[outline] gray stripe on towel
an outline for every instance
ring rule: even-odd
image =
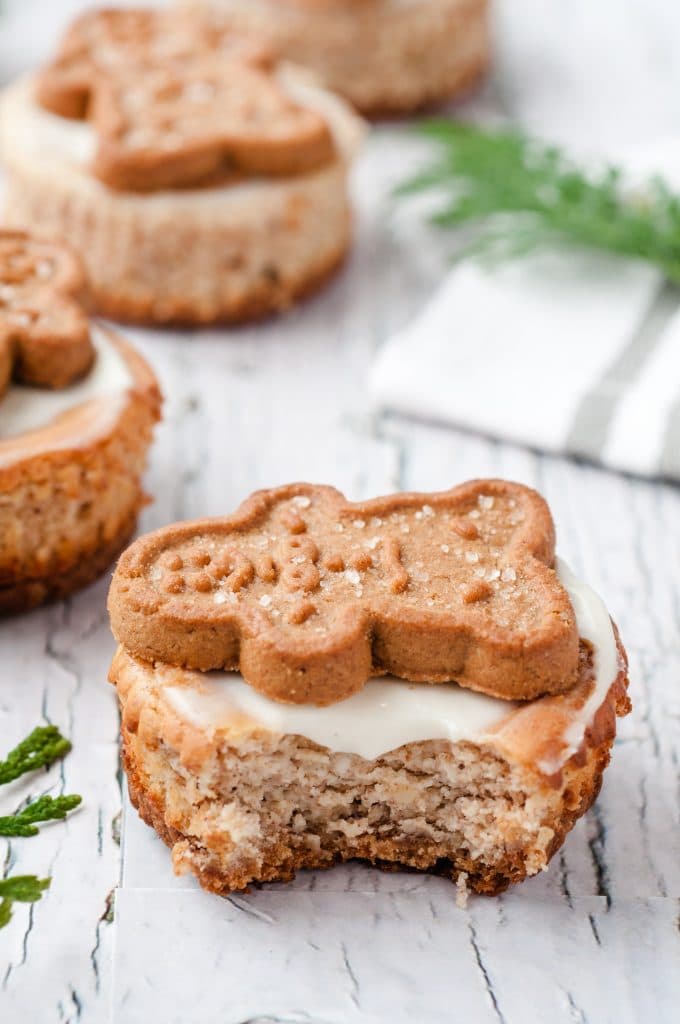
[[[596,384],[582,398],[566,441],[566,450],[571,454],[598,460],[601,456],[616,407],[628,387],[633,383],[642,367],[650,357],[661,337],[666,326],[680,305],[680,290],[677,285],[666,281],[658,290],[629,342],[621,351]]]

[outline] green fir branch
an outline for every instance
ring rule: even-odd
[[[0,836],[11,837],[28,837],[37,835],[39,831],[35,823],[66,818],[67,814],[81,803],[82,799],[80,795],[63,795],[53,799],[51,796],[43,796],[28,805],[19,812],[11,816],[0,817]]]
[[[36,728],[8,754],[4,761],[0,761],[0,785],[8,783],[27,772],[51,765],[54,761],[63,757],[71,750],[71,743],[63,737],[56,726],[50,725]]]
[[[39,879],[36,875],[25,875],[0,879],[0,929],[8,924],[12,916],[12,907],[15,902],[32,903],[41,899],[44,891],[49,888],[51,882],[50,878]]]
[[[63,737],[56,726],[49,725],[36,728],[0,762],[0,785],[9,783],[28,772],[49,766],[72,750],[70,741]],[[65,818],[69,812],[80,804],[82,798],[77,794],[54,797],[47,795],[41,796],[13,815],[0,817],[0,837],[33,836],[38,833],[37,823]],[[0,880],[0,929],[6,926],[12,918],[13,905],[17,902],[32,903],[40,900],[44,891],[49,888],[51,881],[49,877],[41,879],[34,875],[19,875]]]
[[[561,149],[535,141],[513,130],[488,130],[447,120],[432,120],[420,126],[419,131],[433,142],[436,151],[431,162],[397,189],[397,195],[431,194],[439,204],[431,220],[442,228],[469,227],[472,237],[464,246],[464,253],[499,260],[508,259],[558,241],[645,261],[659,267],[670,280],[680,283],[680,198],[658,176],[634,192],[626,186],[622,169],[611,166],[594,173],[579,167]]]

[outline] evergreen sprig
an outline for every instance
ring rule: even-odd
[[[31,903],[40,900],[44,891],[50,887],[51,878],[40,879],[34,875],[24,875],[22,876],[15,876],[0,880],[0,928],[6,926],[11,919],[13,903],[18,902]]]
[[[436,144],[436,154],[431,162],[397,189],[398,196],[432,192],[441,202],[431,220],[443,228],[467,226],[472,229],[471,240],[462,246],[464,252],[502,260],[520,255],[550,243],[561,242],[613,253],[655,264],[671,281],[680,282],[680,198],[658,176],[634,192],[626,184],[622,169],[612,166],[593,173],[578,166],[560,148],[543,144],[512,130],[489,130],[448,120],[432,120],[420,126],[419,131]]]
[[[0,785],[11,782],[25,773],[48,766],[71,751],[71,743],[63,737],[56,726],[50,725],[36,728],[0,762]],[[30,837],[39,833],[36,823],[65,818],[67,814],[81,803],[81,796],[73,794],[54,797],[45,795],[30,803],[20,811],[12,815],[0,817],[0,836],[15,837]],[[19,875],[0,880],[0,930],[11,921],[13,904],[19,902],[31,903],[39,900],[51,882],[50,878],[41,879],[34,875]]]
[[[39,830],[34,823],[67,818],[67,814],[82,802],[81,795],[62,795],[56,798],[46,795],[41,797],[29,804],[19,812],[13,815],[0,817],[0,836],[11,837],[28,837],[38,834]]]
[[[65,756],[71,749],[71,743],[63,737],[56,726],[50,725],[36,728],[8,754],[4,761],[0,761],[0,785],[8,783],[28,772],[51,765],[54,761]]]

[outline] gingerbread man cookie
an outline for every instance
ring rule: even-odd
[[[145,191],[194,185],[235,173],[283,176],[304,172],[328,163],[333,157],[333,141],[327,125],[318,113],[298,106],[272,76],[273,60],[266,48],[247,39],[210,30],[198,19],[184,20],[150,11],[106,11],[87,13],[73,25],[54,64],[40,78],[38,96],[45,107],[64,116],[89,117],[99,140],[93,164],[94,173],[111,188]]]
[[[295,703],[331,704],[360,690],[371,676],[386,672],[411,680],[432,683],[449,681],[502,698],[524,700],[569,689],[578,669],[578,637],[573,609],[554,572],[554,531],[549,511],[541,496],[521,485],[492,480],[473,482],[436,495],[404,494],[353,504],[332,488],[296,485],[256,493],[233,516],[170,526],[138,540],[121,558],[111,586],[109,605],[114,634],[133,656],[196,669],[238,669],[254,688],[274,699]]]

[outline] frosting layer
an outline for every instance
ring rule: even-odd
[[[132,369],[122,351],[103,329],[91,324],[91,336],[96,356],[93,368],[85,379],[59,391],[52,391],[20,385],[12,386],[0,403],[0,470],[9,470],[26,460],[61,451],[82,450],[111,433],[126,410],[137,381]]]
[[[493,698],[450,684],[412,684],[388,676],[370,681],[358,694],[323,709],[307,705],[288,705],[270,700],[255,691],[236,673],[187,673],[191,686],[167,686],[163,692],[175,712],[209,734],[243,719],[274,733],[301,735],[328,749],[374,759],[405,744],[427,740],[469,741],[495,740],[500,723],[526,708],[561,698],[540,698],[525,705]],[[573,604],[580,636],[593,647],[594,681],[587,699],[569,707],[568,721],[555,757],[536,766],[548,775],[556,771],[581,745],[587,728],[607,696],[620,668],[613,626],[603,602],[589,586],[577,579],[564,561],[558,560],[557,573]]]
[[[123,395],[133,384],[132,375],[120,352],[107,337],[103,330],[93,325],[91,331],[92,341],[96,351],[96,358],[92,370],[81,380],[57,391],[23,385],[11,385],[0,404],[0,442],[47,426],[60,416],[90,401],[110,396]]]
[[[329,707],[320,708],[312,705],[286,705],[267,698],[245,683],[238,673],[207,672],[200,690],[187,687],[169,687],[165,693],[177,712],[205,730],[228,724],[235,714],[243,715],[272,732],[302,735],[320,745],[339,752],[355,753],[369,760],[405,744],[437,738],[459,741],[483,733],[507,715],[512,703],[481,695],[453,684],[414,684],[388,676],[372,680],[358,693]]]

